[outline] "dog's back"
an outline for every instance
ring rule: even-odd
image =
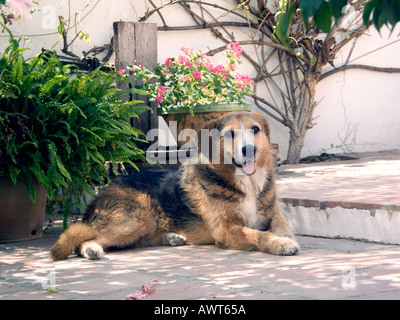
[[[124,211],[134,211],[138,209],[137,204],[137,198],[144,197],[148,198],[148,205],[158,221],[163,220],[168,223],[169,230],[176,230],[184,228],[186,224],[198,218],[196,214],[192,212],[188,205],[188,196],[182,187],[182,170],[175,169],[163,170],[146,170],[128,175],[119,177],[109,186],[103,189],[100,193],[90,205],[83,218],[83,222],[95,224],[101,219],[108,219],[107,224],[112,220],[114,215],[119,214],[118,208],[124,207]],[[106,216],[99,208],[107,211]]]

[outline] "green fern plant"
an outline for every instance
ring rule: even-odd
[[[10,38],[9,45],[0,58],[0,175],[8,175],[14,184],[19,180],[24,181],[31,200],[36,201],[34,181],[39,181],[46,190],[50,205],[57,201],[61,202],[65,218],[68,214],[75,198],[81,206],[81,197],[84,192],[91,194],[93,185],[104,185],[110,181],[105,165],[105,161],[111,161],[116,172],[115,163],[121,161],[128,163],[135,167],[134,161],[139,159],[144,160],[143,151],[136,146],[135,142],[142,141],[143,133],[129,124],[128,119],[148,109],[137,101],[121,103],[121,98],[132,93],[147,94],[134,88],[125,92],[111,87],[122,79],[117,72],[104,73],[98,69],[88,74],[77,73],[73,65],[64,66],[54,54],[49,52],[26,60],[22,54],[24,49],[19,47],[18,41],[9,33]]]

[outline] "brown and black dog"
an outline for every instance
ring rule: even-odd
[[[199,155],[199,161],[182,165],[178,170],[155,170],[119,177],[110,185],[102,189],[100,193],[89,206],[82,222],[71,225],[60,237],[50,251],[53,260],[65,259],[74,252],[89,259],[100,259],[107,248],[123,248],[134,246],[178,245],[191,244],[214,244],[222,248],[249,250],[258,250],[278,255],[292,255],[297,253],[299,246],[284,217],[280,214],[276,197],[274,173],[275,169],[272,150],[270,144],[268,123],[261,114],[249,112],[232,112],[208,123],[201,133],[213,131],[218,133],[199,140],[204,143],[209,137],[210,143]]]

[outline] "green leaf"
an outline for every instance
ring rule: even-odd
[[[66,169],[60,158],[60,156],[57,156],[56,159],[57,166],[62,175],[70,181],[71,181],[71,176],[70,174]]]
[[[49,288],[46,290],[51,293],[59,293],[60,291],[55,289]]]
[[[325,32],[329,32],[332,24],[332,20],[331,18],[332,14],[332,10],[331,6],[328,2],[324,2],[314,15],[314,22],[317,27]]]
[[[292,15],[295,9],[297,3],[293,3],[287,11],[281,14],[280,14],[278,22],[276,28],[276,33],[278,37],[278,38],[283,44],[288,45],[289,41],[290,26]]]
[[[348,2],[348,0],[330,0],[329,2],[331,6],[332,10],[332,14],[333,16],[336,20],[340,18],[343,14],[343,10],[344,6],[346,6]]]
[[[313,56],[310,60],[310,68],[311,68],[316,64],[317,60],[315,56]]]
[[[189,113],[192,114],[190,115],[194,117],[195,115],[192,107],[190,107],[189,109]]]
[[[18,85],[21,80],[23,72],[23,59],[22,55],[20,56],[19,56],[18,60],[14,65],[12,71],[12,79],[13,83]]]
[[[68,79],[68,77],[64,75],[57,75],[43,85],[40,91],[40,96],[43,97],[49,94],[53,87],[59,84]]]
[[[365,4],[363,13],[363,17],[364,25],[367,26],[369,25],[369,20],[372,12],[376,5],[377,5],[378,1],[379,0],[372,0]]]
[[[67,24],[63,17],[60,16],[59,19],[59,26],[58,24],[57,30],[60,36],[62,35],[65,29],[65,27]]]
[[[43,171],[39,166],[40,165],[37,164],[29,166],[29,170],[33,173],[39,183],[43,185],[48,191],[51,189],[48,180]]]
[[[25,183],[26,189],[31,200],[35,205],[36,203],[36,194],[35,185],[31,176],[29,176],[28,181],[25,181]]]
[[[384,15],[382,14],[381,13],[381,8],[379,4],[376,6],[375,7],[373,13],[373,21],[375,28],[379,31],[380,29],[387,21]]]
[[[97,140],[102,141],[100,142],[104,142],[104,139],[103,139],[98,135],[91,130],[88,129],[84,127],[80,128],[83,129],[81,130],[89,134]]]
[[[379,2],[378,6],[380,6],[380,13],[381,11],[380,18],[382,23],[387,25],[387,26],[391,25],[393,30],[395,26],[400,20],[400,1],[398,0],[381,0],[383,1]]]
[[[310,17],[314,16],[317,11],[324,2],[324,0],[300,0],[299,6],[302,11],[303,19],[305,21],[307,21],[309,17]]]
[[[10,167],[9,169],[10,177],[14,185],[16,185],[17,181],[17,178],[19,174],[22,171],[19,169],[14,167]]]

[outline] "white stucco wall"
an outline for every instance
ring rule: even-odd
[[[316,97],[317,101],[323,99],[316,110],[317,125],[309,131],[303,153],[318,153],[320,148],[325,148],[334,152],[338,152],[342,150],[359,152],[387,150],[400,148],[400,73],[391,74],[362,70],[349,70],[334,75],[323,80],[318,84]],[[370,33],[359,40],[352,54],[351,63],[368,65],[380,67],[399,67],[400,40],[398,36],[400,28],[396,28],[392,34],[386,29],[382,30],[381,35],[372,27]],[[346,58],[350,46],[340,55]],[[331,144],[339,147],[330,149]],[[338,57],[338,65],[340,66],[340,57]],[[369,52],[381,48],[373,53]]]
[[[308,132],[302,154],[306,156],[326,151],[331,152],[358,152],[400,149],[400,74],[390,74],[359,70],[351,70],[338,73],[320,82],[317,87],[316,100],[321,101],[315,112],[317,125]],[[69,34],[72,38],[75,30],[87,32],[91,38],[90,45],[83,41],[76,40],[71,50],[78,55],[83,51],[88,51],[93,47],[109,43],[112,36],[112,22],[121,20],[128,21],[136,21],[145,14],[147,8],[152,9],[146,0],[119,0],[115,1],[95,0],[72,1],[69,8],[69,1],[40,0],[41,12],[34,13],[32,22],[17,22],[11,28],[15,34],[22,33],[31,39],[24,45],[31,48],[31,55],[35,54],[43,48],[60,50],[62,41],[57,33],[58,16],[71,17],[73,22],[76,13],[76,24]],[[351,57],[354,63],[365,64],[383,67],[400,67],[399,55],[400,49],[399,27],[390,36],[388,30],[383,30],[380,36],[372,27],[370,33],[360,38]],[[158,32],[158,61],[163,62],[168,56],[178,54],[182,46],[198,49],[205,51],[223,45],[207,30],[178,32]],[[270,118],[272,140],[279,143],[281,160],[285,160],[288,143],[288,129]],[[174,26],[193,24],[192,20],[178,5],[162,10],[169,26]],[[240,68],[240,72],[255,76],[254,71],[249,64],[244,63]],[[247,35],[239,29],[232,29],[238,41],[244,39]],[[341,59],[346,59],[350,44],[337,59],[336,65],[341,66]],[[6,34],[0,34],[0,50],[4,49],[7,42]],[[147,21],[162,24],[159,16],[155,14]],[[230,4],[228,0],[213,0],[223,6]],[[165,3],[169,1],[154,0],[155,4]],[[267,90],[264,91],[263,96],[269,98]],[[377,47],[382,49],[373,52]]]

